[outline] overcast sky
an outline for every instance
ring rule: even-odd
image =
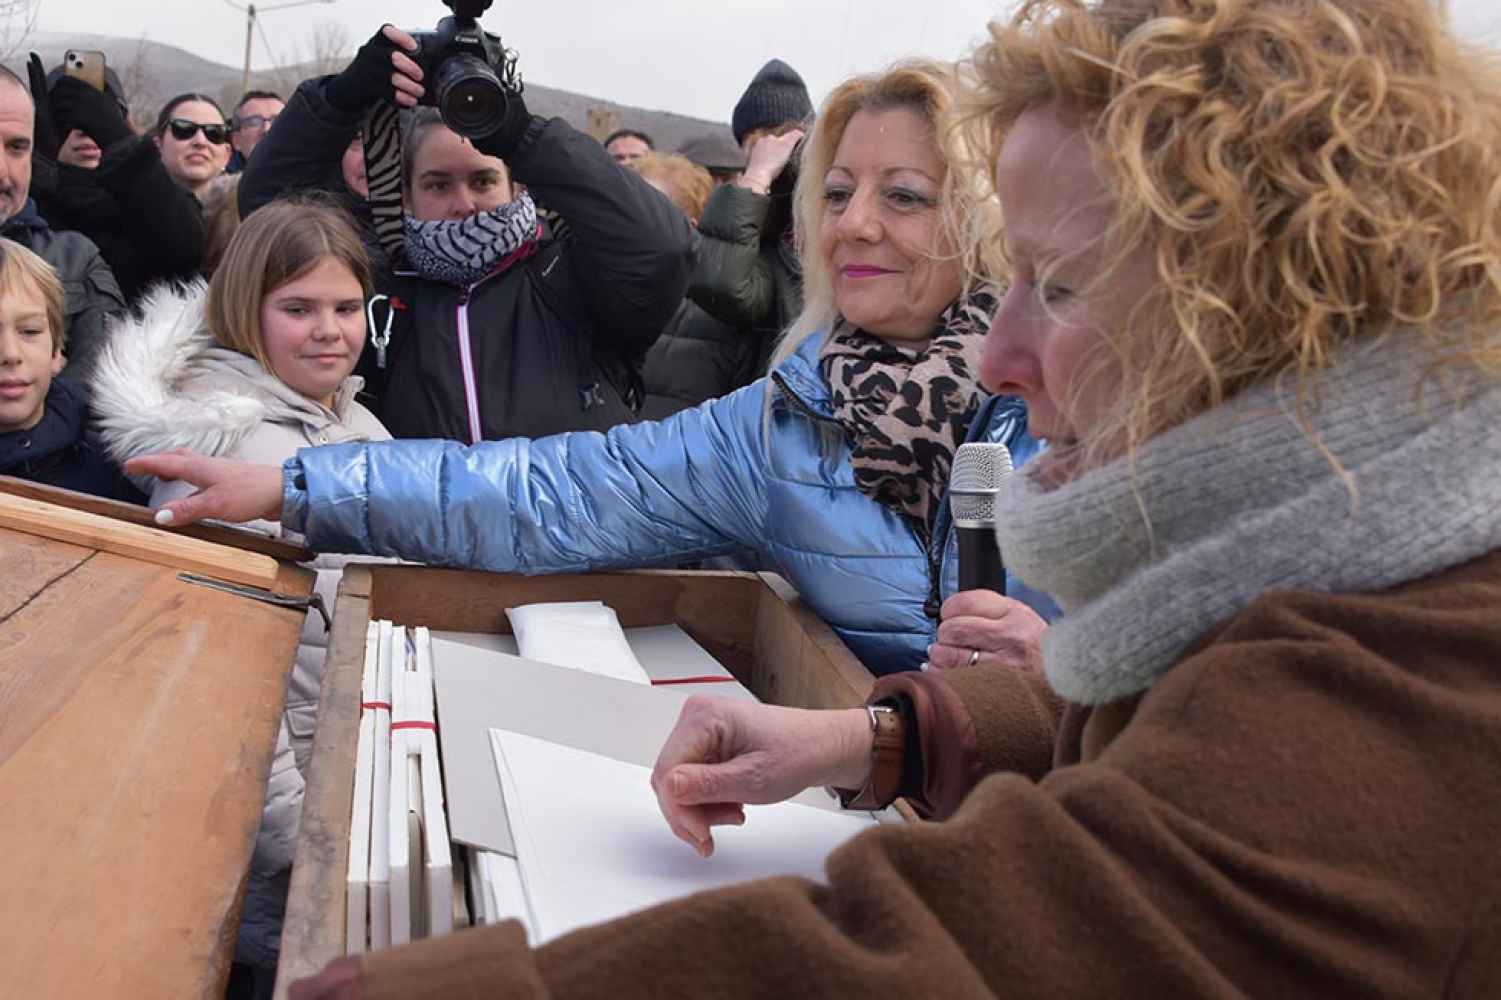
[[[1004,0],[529,0],[497,0],[482,21],[521,54],[522,77],[544,84],[632,105],[726,121],[745,84],[768,58],[780,57],[800,70],[816,102],[841,79],[911,54],[954,59],[981,39],[986,21],[1010,5]],[[245,16],[222,0],[42,0],[40,30],[99,32],[174,44],[206,58],[237,67],[243,60]],[[315,26],[328,20],[344,25],[352,42],[364,39],[387,20],[409,28],[431,26],[446,10],[439,1],[345,0],[284,10],[267,9],[285,0],[267,0],[261,20],[270,48],[280,60],[295,61]],[[1501,42],[1501,4],[1494,0],[1452,0],[1455,22],[1469,36]],[[252,62],[257,69],[272,66],[265,41],[255,37]]]

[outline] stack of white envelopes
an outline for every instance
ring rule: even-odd
[[[347,879],[346,953],[357,953],[453,930],[453,878],[448,826],[444,808],[435,720],[430,639],[427,628],[406,629],[385,621],[371,623],[367,637]]]

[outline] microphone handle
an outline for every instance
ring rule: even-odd
[[[987,589],[1004,596],[1006,592],[1003,561],[993,528],[956,527],[959,563],[958,570],[960,590]]]

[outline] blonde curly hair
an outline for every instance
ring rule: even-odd
[[[1495,56],[1459,43],[1429,0],[1027,0],[1008,24],[991,24],[991,39],[970,61],[966,129],[993,166],[1009,126],[1026,110],[1052,104],[1080,122],[1116,207],[1096,288],[1104,287],[1133,250],[1153,248],[1158,286],[1110,341],[1126,382],[1116,419],[1085,445],[1111,441],[1132,451],[1151,434],[1268,377],[1295,376],[1300,404],[1316,399],[1317,374],[1341,339],[1392,334],[1426,337],[1435,362],[1501,370],[1501,80]]]
[[[830,92],[803,144],[798,181],[793,196],[794,225],[802,268],[803,310],[780,341],[771,363],[773,368],[788,356],[810,335],[828,332],[839,318],[829,268],[817,251],[825,209],[825,178],[850,120],[861,110],[877,112],[903,108],[915,111],[932,125],[935,144],[947,169],[940,189],[939,208],[945,249],[934,249],[939,258],[957,257],[962,265],[966,289],[998,281],[1002,264],[999,248],[999,208],[984,173],[956,167],[975,163],[979,151],[969,148],[970,134],[958,128],[960,82],[953,64],[911,59],[877,73],[850,78]]]

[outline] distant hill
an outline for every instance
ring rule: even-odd
[[[109,66],[120,76],[138,124],[153,120],[161,105],[178,93],[197,92],[209,95],[226,105],[234,103],[241,91],[242,70],[207,60],[183,49],[147,40],[105,35],[38,32],[31,36],[25,48],[38,53],[49,69],[61,63],[63,53],[69,49],[104,50]],[[624,105],[527,81],[525,94],[528,107],[538,115],[563,118],[580,130],[589,131],[591,111],[599,124],[642,131],[652,136],[658,149],[674,150],[690,139],[710,132],[730,136],[729,126],[687,116]],[[293,67],[253,75],[251,88],[287,89],[286,83],[302,75]],[[25,78],[25,56],[20,54],[11,59],[10,68]]]

